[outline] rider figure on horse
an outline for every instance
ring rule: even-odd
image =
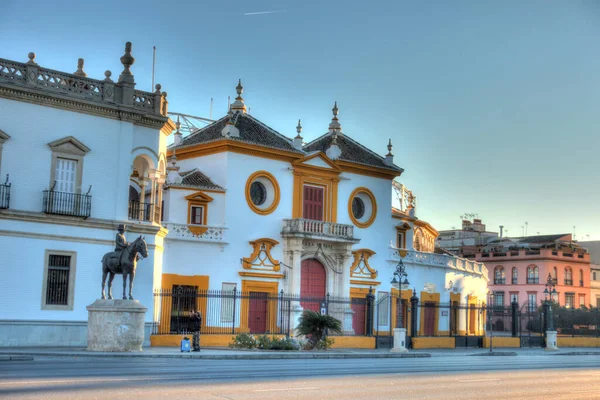
[[[126,249],[129,244],[126,239],[124,234],[125,230],[125,225],[123,224],[119,224],[118,227],[118,233],[116,234],[115,241],[115,252],[118,253],[119,263],[120,265],[120,257],[122,253],[122,251]]]

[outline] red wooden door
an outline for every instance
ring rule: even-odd
[[[303,191],[303,218],[308,219],[323,221],[324,195],[324,188],[312,186],[305,185]]]
[[[249,312],[248,325],[250,333],[265,333],[267,325],[267,309],[268,297],[267,293],[257,292],[249,292]]]
[[[301,283],[300,294],[302,299],[301,306],[305,309],[309,309],[320,313],[320,304],[325,301],[325,285],[326,279],[325,270],[322,264],[318,261],[314,259],[308,259],[301,262]]]
[[[430,302],[426,302],[424,309],[424,336],[434,336],[435,320],[435,311],[436,313],[435,303]]]
[[[353,316],[352,325],[355,335],[365,335],[366,331],[366,299],[352,299],[351,307],[354,313]]]

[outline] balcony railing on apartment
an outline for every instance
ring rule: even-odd
[[[10,189],[11,185],[8,181],[8,173],[7,176],[6,181],[4,184],[0,184],[0,209],[8,209],[10,206]]]
[[[129,201],[129,205],[128,218],[131,220],[152,222],[154,217],[156,217],[153,211],[153,204],[149,203],[144,203],[137,201]],[[158,219],[154,219],[154,221],[159,222],[160,220],[160,209],[158,215]]]
[[[584,285],[584,281],[582,280],[579,281],[579,286],[583,287]]]
[[[564,285],[568,286],[572,286],[573,284],[573,280],[571,279],[565,279],[564,281]]]
[[[539,284],[539,277],[528,277],[527,280],[527,284]]]
[[[282,232],[283,235],[297,235],[316,236],[325,238],[329,238],[341,240],[355,240],[353,236],[353,231],[354,227],[351,225],[343,224],[314,220],[298,218],[299,219],[283,219],[284,224]]]
[[[52,190],[45,190],[43,193],[43,212],[47,214],[63,215],[87,218],[91,216],[91,205],[92,197],[89,193],[84,194],[80,194],[64,192],[59,192]]]
[[[495,278],[494,280],[494,284],[502,285],[506,284],[506,278]]]

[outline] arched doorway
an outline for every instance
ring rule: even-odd
[[[326,275],[324,266],[317,259],[307,259],[302,261],[301,268],[301,283],[300,287],[301,305],[304,309],[309,309],[320,313],[320,308],[321,302],[324,302],[326,291]]]

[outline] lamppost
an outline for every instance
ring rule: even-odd
[[[410,284],[407,278],[407,273],[401,257],[400,260],[393,274],[393,279],[391,282],[392,287],[398,285],[399,292],[398,313],[397,324],[397,328],[403,328],[402,317],[403,319],[402,310],[402,298],[401,294],[403,285],[408,285]]]
[[[488,324],[490,331],[490,353],[492,353],[493,347],[493,316],[492,318],[494,303],[494,296],[495,298],[494,292],[489,292],[488,320]]]
[[[555,288],[556,284],[550,273],[549,273],[545,287],[544,294],[546,297],[546,306],[547,326],[547,330],[552,331],[553,329],[552,306],[552,299],[557,293]]]
[[[402,319],[402,298],[401,294],[403,285],[409,285],[409,281],[407,279],[407,272],[402,260],[403,254],[400,254],[400,260],[396,267],[395,271],[393,273],[393,278],[391,282],[392,287],[398,285],[399,295],[398,307],[397,327],[394,331],[394,345],[391,351],[396,352],[407,352],[406,343],[406,329],[403,328]],[[416,310],[412,311],[416,313]]]

